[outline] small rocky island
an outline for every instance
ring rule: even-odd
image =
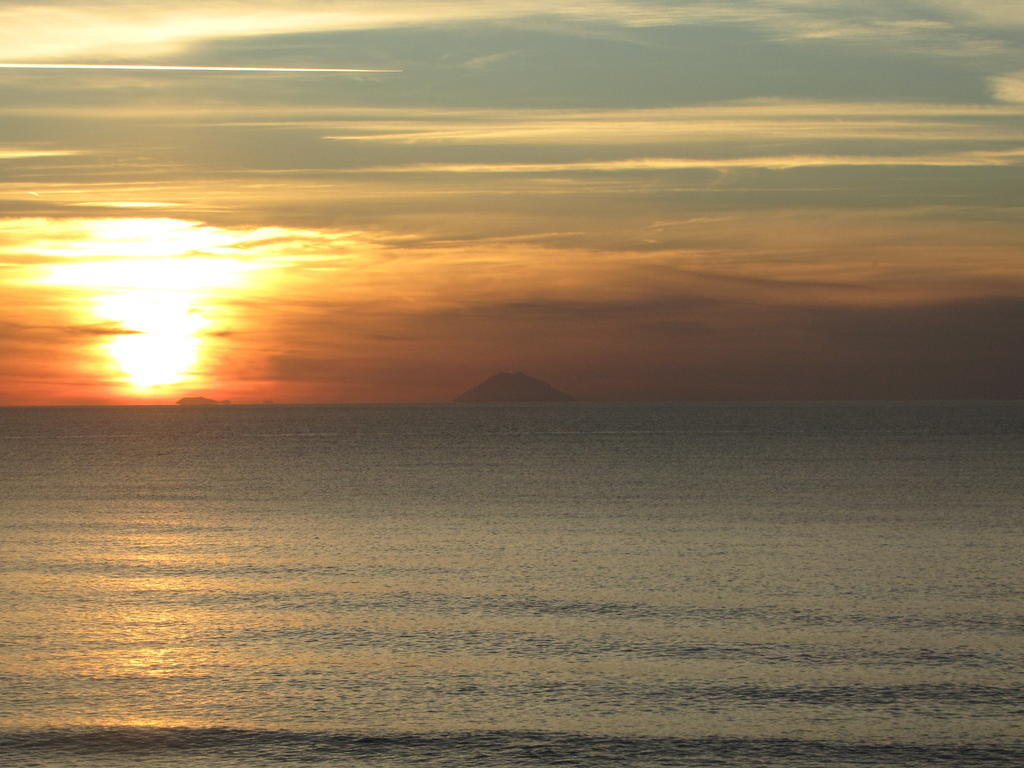
[[[201,406],[224,405],[230,404],[230,401],[226,400],[215,400],[200,396],[194,396],[190,397],[183,397],[177,401],[177,405],[186,406]]]
[[[500,372],[456,397],[453,402],[460,403],[542,402],[570,402],[576,400],[572,396],[555,388],[543,381],[521,372],[512,373]]]

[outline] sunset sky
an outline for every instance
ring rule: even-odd
[[[390,0],[113,2],[100,0],[1,1],[0,67],[0,404],[170,403],[190,394],[250,402],[446,401],[498,370],[525,371],[585,400],[695,399],[1024,398],[1024,4],[1018,0]],[[252,72],[252,68],[382,70],[358,72]]]

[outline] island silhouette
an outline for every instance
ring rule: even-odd
[[[189,397],[183,397],[177,401],[177,405],[188,406],[228,405],[231,402],[227,400],[216,400],[200,396],[193,396]]]
[[[460,403],[540,402],[570,402],[576,399],[572,396],[551,386],[550,384],[521,372],[512,373],[500,372],[454,398],[453,402]]]

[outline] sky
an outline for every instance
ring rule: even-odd
[[[0,0],[0,119],[0,405],[169,403],[194,394],[240,402],[445,402],[497,371],[525,371],[585,400],[1024,399],[1024,4],[1016,0],[325,0],[165,1]]]

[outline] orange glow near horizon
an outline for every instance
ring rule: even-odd
[[[70,288],[88,297],[80,309],[83,323],[107,329],[97,335],[109,364],[111,376],[125,395],[146,397],[164,386],[197,383],[204,356],[205,334],[215,329],[209,306],[212,292],[240,286],[246,273],[258,268],[249,262],[225,255],[240,237],[222,230],[169,219],[133,219],[97,222],[89,238],[53,244],[47,249],[52,255],[75,256],[75,262],[50,265],[39,282]]]
[[[193,300],[188,294],[139,291],[105,296],[97,302],[98,313],[131,332],[112,336],[106,346],[107,352],[134,388],[142,389],[183,382],[190,377],[199,358],[202,344],[200,333],[210,323],[193,304]]]

